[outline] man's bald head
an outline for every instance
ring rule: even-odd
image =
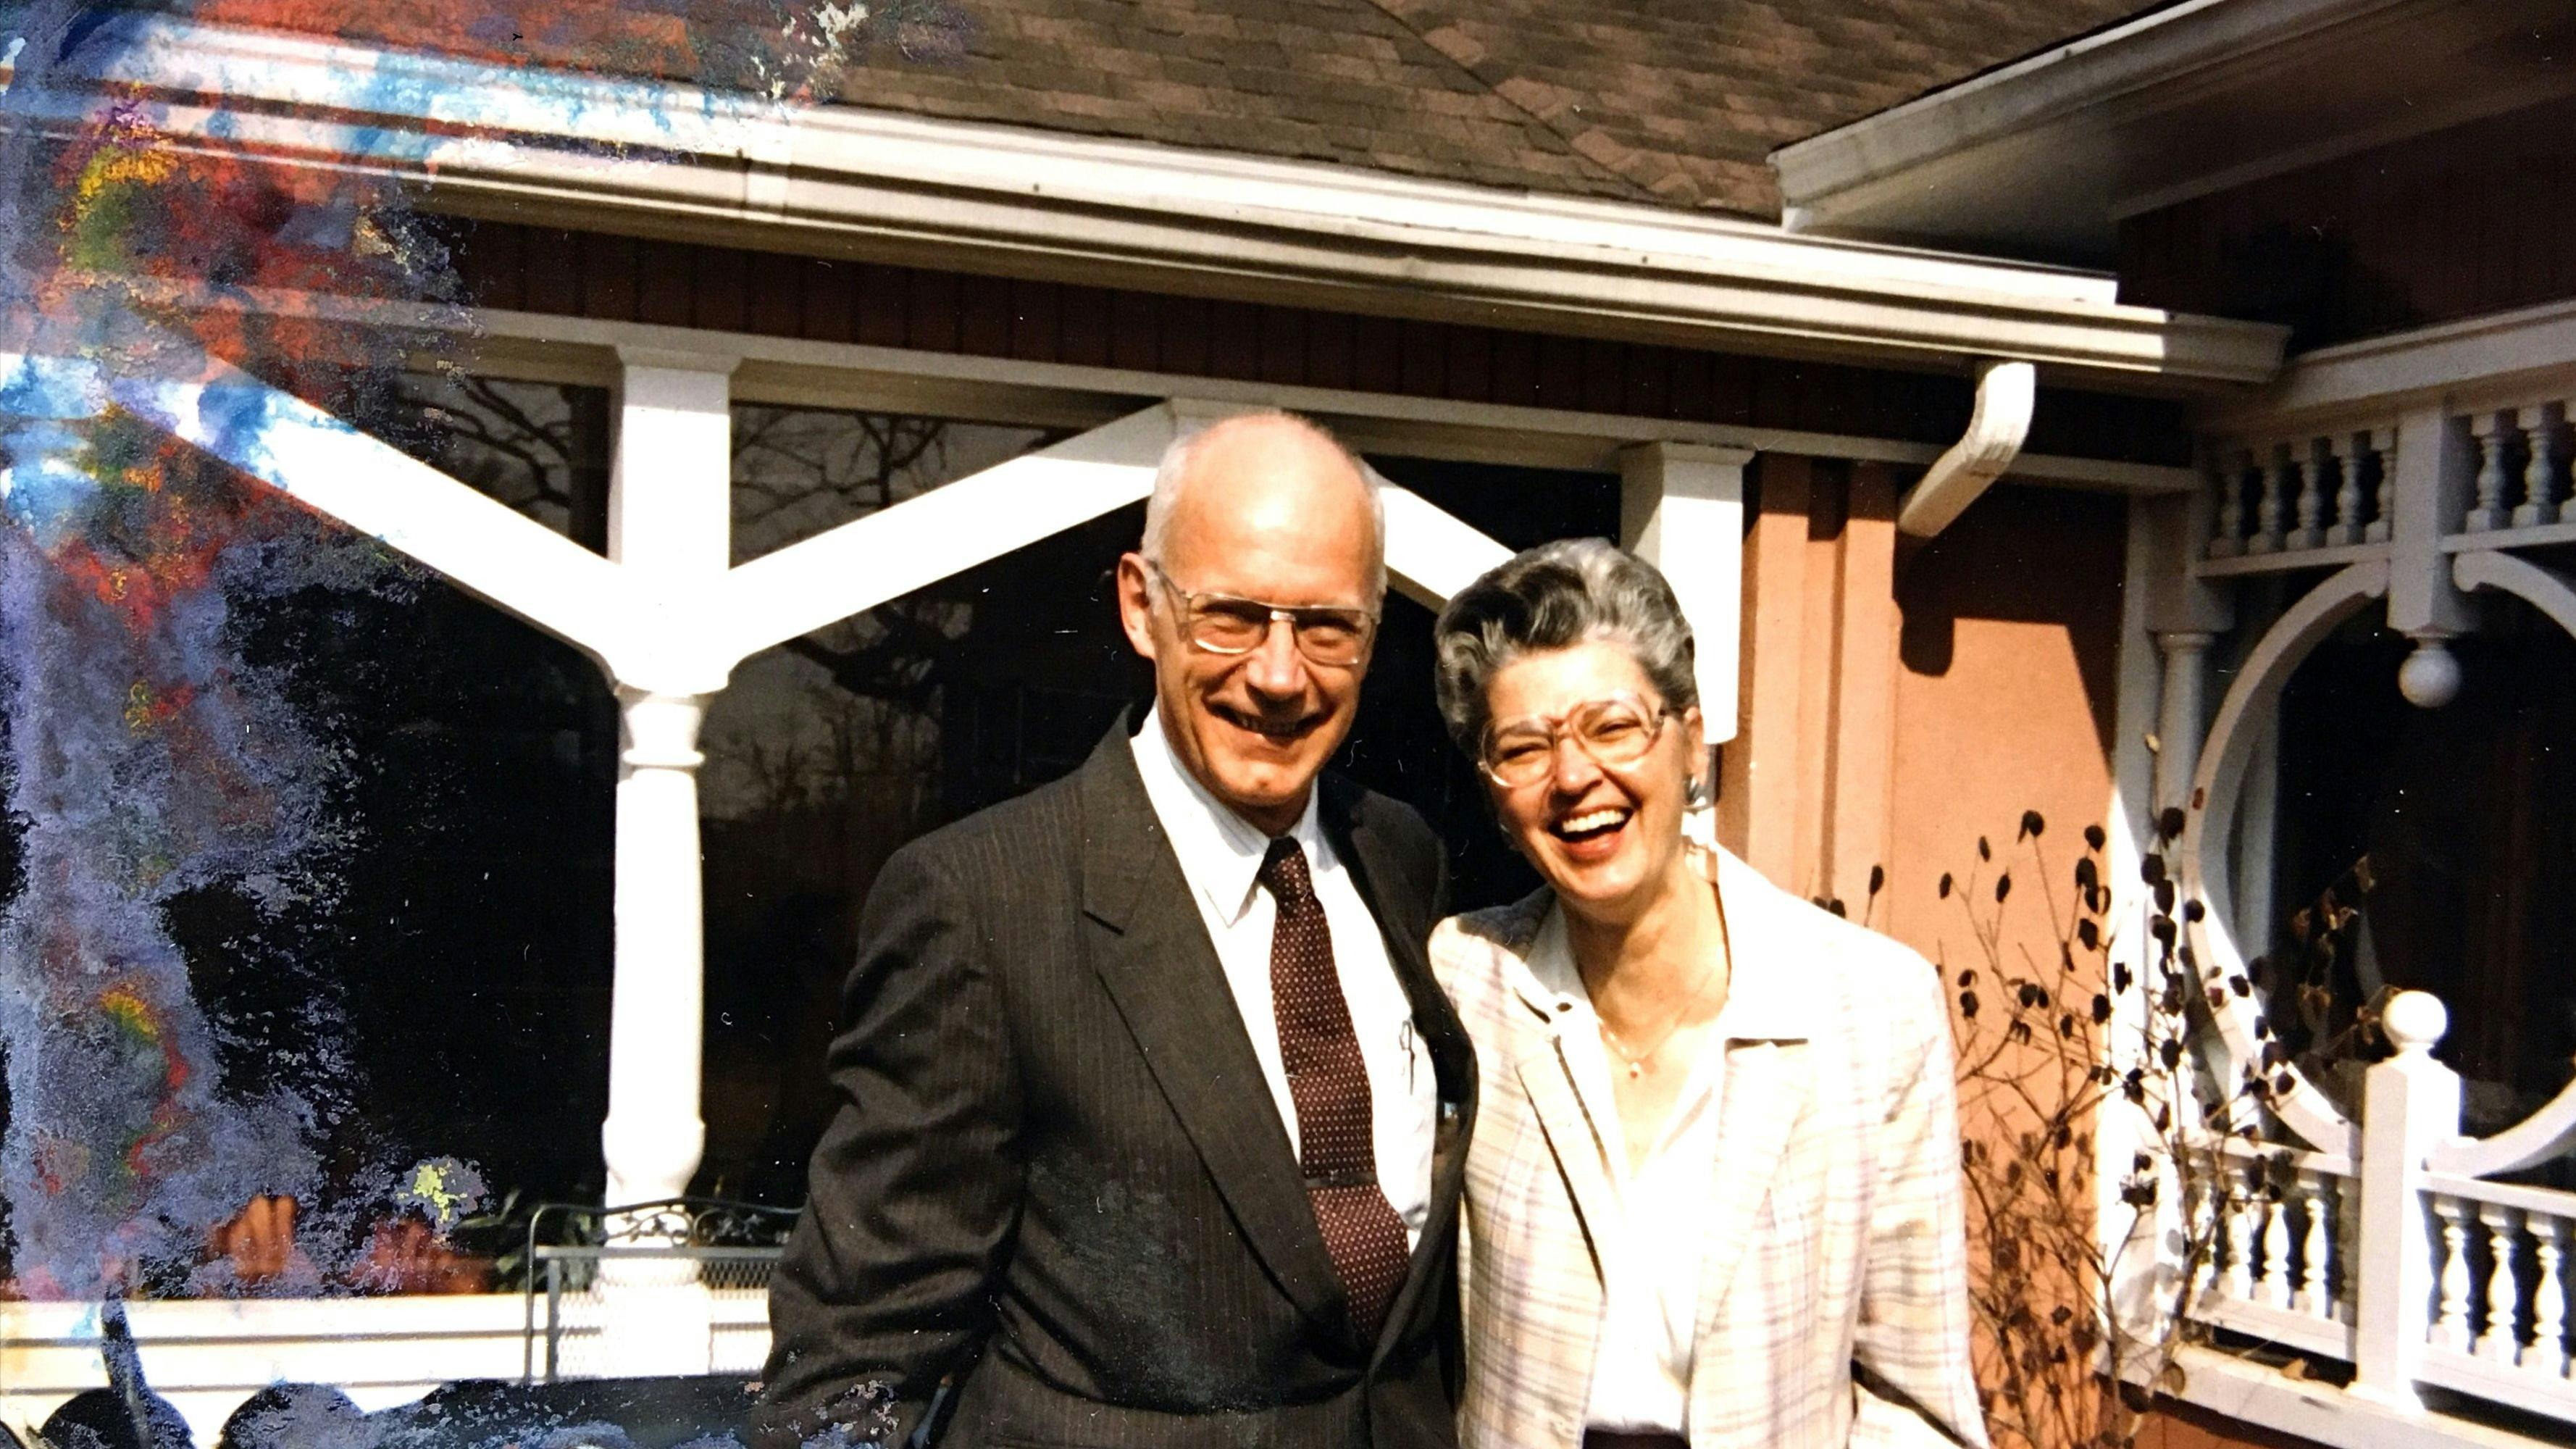
[[[1374,595],[1382,597],[1386,585],[1384,508],[1375,476],[1360,459],[1318,424],[1288,412],[1273,410],[1230,417],[1175,439],[1160,459],[1146,514],[1140,553],[1159,564],[1167,561],[1175,523],[1187,497],[1229,510],[1253,501],[1247,494],[1322,512],[1355,498],[1367,508],[1370,541],[1366,570]]]
[[[1158,719],[1175,757],[1216,799],[1267,835],[1285,834],[1311,800],[1311,785],[1353,724],[1385,581],[1382,513],[1365,467],[1316,425],[1281,412],[1230,418],[1176,442],[1161,462],[1140,550],[1121,557],[1117,578],[1122,624],[1134,649],[1154,663]],[[1213,618],[1255,622],[1261,638],[1249,647],[1210,646],[1191,629],[1202,608]],[[1322,662],[1310,655],[1310,633],[1324,643]]]

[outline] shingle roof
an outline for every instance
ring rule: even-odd
[[[1767,153],[2148,7],[2147,0],[875,0],[867,42],[840,85],[846,104],[1271,157],[1318,160],[1446,180],[1773,217],[1780,207]],[[145,0],[215,19],[485,55],[493,59],[740,84],[780,42],[778,18],[819,9],[775,0],[456,0],[456,10],[357,0]]]
[[[851,72],[841,94],[851,104],[1268,156],[1328,161],[1421,176],[1773,217],[1780,207],[1767,153],[2146,7],[2146,0],[1306,0],[956,0],[967,24],[956,54],[923,60],[890,43],[874,46]]]

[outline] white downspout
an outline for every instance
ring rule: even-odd
[[[2035,368],[2030,362],[1986,360],[1979,363],[1973,412],[1963,436],[1940,456],[1900,502],[1896,524],[1900,532],[1915,537],[1931,537],[1941,532],[2008,470],[2027,439],[2035,398]]]

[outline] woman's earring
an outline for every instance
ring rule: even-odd
[[[1695,811],[1708,808],[1714,801],[1704,776],[1694,775],[1687,780],[1685,794],[1685,805],[1688,810]]]

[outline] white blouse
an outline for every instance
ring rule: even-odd
[[[1722,1006],[1660,1136],[1633,1173],[1611,1079],[1615,1065],[1600,1036],[1599,1021],[1572,958],[1561,909],[1551,909],[1532,944],[1527,964],[1542,986],[1569,1004],[1562,1035],[1578,1098],[1593,1124],[1620,1217],[1616,1229],[1598,1237],[1606,1296],[1588,1397],[1587,1423],[1595,1428],[1685,1434],[1699,1303],[1704,1226],[1710,1218],[1730,1005]]]

